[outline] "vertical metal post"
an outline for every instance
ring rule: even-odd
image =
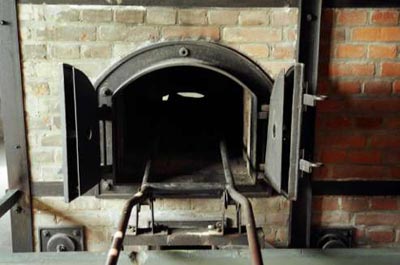
[[[306,93],[315,95],[317,91],[319,50],[320,30],[322,4],[322,0],[302,0],[299,4],[299,14],[298,47],[297,52],[298,62],[303,63],[305,67],[304,75],[305,77]],[[310,174],[303,174],[303,177],[299,179],[298,192],[298,196],[297,201],[293,202],[291,211],[290,226],[290,233],[289,237],[290,247],[299,248],[306,248],[310,246],[310,236],[312,205],[312,199],[311,178]],[[304,159],[312,162],[314,139],[315,117],[315,108],[308,108],[304,114],[302,128],[303,132],[301,141],[302,149],[304,149]]]
[[[21,193],[21,197],[11,212],[12,248],[14,252],[30,252],[34,250],[33,245],[32,216],[30,186],[29,166],[26,145],[26,133],[23,100],[23,94],[21,73],[19,40],[18,33],[17,4],[17,0],[0,0],[0,85],[1,113],[4,125],[4,134],[9,186],[12,189],[18,189]]]

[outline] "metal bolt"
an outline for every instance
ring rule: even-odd
[[[185,57],[189,55],[189,50],[187,48],[183,47],[179,49],[179,55],[183,57]]]
[[[2,20],[0,20],[0,25],[6,25],[6,21]]]
[[[56,248],[57,252],[63,252],[67,251],[67,247],[65,245],[61,244],[57,245]]]
[[[211,224],[207,226],[208,230],[214,230],[215,229],[215,225]]]
[[[105,189],[109,191],[110,190],[112,189],[112,184],[111,183],[107,183],[105,187]]]
[[[48,237],[50,236],[50,232],[47,230],[43,230],[42,232],[43,236]]]
[[[74,230],[73,233],[74,236],[80,236],[81,232],[78,230]]]
[[[16,145],[15,148],[16,149],[20,149],[22,147],[20,145]]]
[[[101,185],[102,185],[102,188],[107,191],[113,190],[112,189],[113,186],[111,182],[104,180]]]
[[[22,213],[22,209],[23,210],[21,206],[20,207],[19,205],[15,207],[14,210],[15,212],[19,214]]]
[[[103,88],[102,91],[102,95],[106,97],[111,96],[113,94],[112,90],[111,90],[108,88]]]
[[[307,14],[306,16],[306,20],[309,22],[311,22],[313,19],[313,15],[311,14]]]

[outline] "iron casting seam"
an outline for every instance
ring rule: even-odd
[[[226,182],[226,189],[228,193],[234,201],[238,203],[245,213],[246,219],[246,229],[249,247],[252,263],[254,265],[263,265],[263,262],[260,248],[256,233],[254,215],[251,204],[247,198],[236,190],[234,186],[233,174],[230,167],[229,162],[226,145],[224,141],[220,141],[220,149],[222,161]]]

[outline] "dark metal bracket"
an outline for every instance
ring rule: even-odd
[[[9,188],[15,190],[19,190],[20,196],[14,209],[11,213],[12,246],[13,252],[30,252],[34,250],[33,241],[32,214],[31,203],[30,184],[29,167],[26,143],[26,133],[23,100],[23,95],[20,60],[20,52],[18,32],[17,7],[17,0],[2,0],[0,3],[0,42],[1,46],[0,53],[0,79],[1,113],[4,125],[3,128],[4,132],[7,166]]]

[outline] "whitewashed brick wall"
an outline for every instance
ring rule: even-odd
[[[280,69],[289,67],[294,62],[298,11],[290,8],[254,8],[250,9],[224,8],[206,8],[187,9],[148,7],[40,5],[20,4],[19,9],[19,17],[23,66],[26,117],[32,181],[61,181],[63,177],[61,172],[62,154],[60,124],[60,62],[69,63],[82,70],[94,81],[98,75],[114,62],[137,49],[150,43],[171,40],[207,40],[222,43],[239,50],[257,62],[271,75],[277,74]],[[123,202],[122,200],[101,200],[91,197],[82,197],[70,204],[65,204],[60,197],[34,197],[34,227],[78,224],[86,226],[87,246],[89,251],[104,251],[108,248]],[[287,242],[287,231],[289,203],[280,197],[265,199],[252,199],[256,216],[257,224],[264,227],[266,240],[278,246],[285,246]],[[156,218],[169,219],[177,217],[188,218],[197,218],[201,216],[219,217],[221,209],[220,200],[208,200],[206,204],[201,200],[158,200],[156,206]]]

